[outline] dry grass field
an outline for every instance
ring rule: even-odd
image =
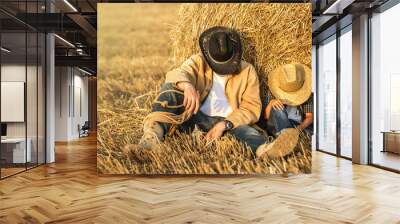
[[[99,173],[104,174],[281,174],[305,172],[309,173],[311,169],[310,141],[303,137],[295,152],[287,157],[274,160],[265,159],[255,160],[248,149],[228,136],[212,144],[204,146],[204,133],[196,132],[190,135],[177,134],[167,139],[161,146],[161,152],[149,154],[150,160],[140,163],[134,155],[126,156],[122,150],[138,142],[142,134],[142,120],[150,112],[151,104],[155,98],[168,70],[178,65],[186,58],[198,50],[196,37],[205,28],[215,25],[223,25],[237,27],[244,41],[245,49],[245,59],[255,65],[261,79],[265,83],[266,74],[278,65],[293,62],[300,62],[310,66],[311,60],[311,18],[309,5],[296,5],[298,11],[294,10],[291,15],[287,15],[288,11],[276,4],[268,11],[263,8],[267,4],[250,6],[237,4],[219,5],[192,5],[186,4],[182,7],[178,4],[98,4],[98,138],[98,148],[97,161]],[[260,32],[265,29],[270,31],[266,34]],[[268,21],[267,25],[261,21]],[[281,30],[288,30],[282,34]],[[240,12],[241,17],[235,14]]]

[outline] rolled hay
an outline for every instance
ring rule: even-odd
[[[265,94],[268,74],[277,67],[284,64],[296,62],[311,66],[312,32],[311,4],[305,3],[293,4],[295,3],[285,4],[280,3],[270,4],[263,3],[241,4],[227,4],[182,4],[179,11],[179,19],[172,28],[170,35],[172,43],[172,63],[174,67],[178,66],[193,54],[200,52],[199,43],[199,36],[205,30],[214,26],[224,26],[232,28],[238,31],[241,36],[243,51],[243,59],[248,62],[254,65],[260,78],[263,95]]]
[[[119,10],[114,10],[113,23],[108,26],[104,26],[105,21],[109,22],[111,18],[99,16],[99,26],[103,32],[110,35],[110,40],[125,38],[131,39],[131,45],[117,47],[121,55],[114,55],[113,51],[100,50],[98,88],[98,109],[97,162],[98,172],[104,174],[262,174],[305,173],[311,172],[311,157],[310,140],[301,136],[295,151],[288,156],[275,159],[264,158],[254,159],[249,150],[230,136],[226,136],[208,145],[204,145],[206,133],[195,132],[189,135],[180,133],[167,138],[161,145],[161,153],[151,151],[147,156],[151,161],[140,162],[140,153],[125,153],[134,149],[143,134],[142,125],[143,119],[151,112],[151,106],[159,92],[159,86],[165,73],[172,67],[176,67],[193,54],[199,52],[198,39],[203,30],[216,25],[228,26],[237,29],[242,37],[244,49],[244,58],[256,67],[263,83],[266,83],[267,74],[279,65],[292,62],[300,62],[309,66],[311,62],[311,7],[306,4],[254,4],[182,4],[178,14],[171,8],[161,5],[133,4],[130,8],[124,6],[126,13],[122,15]],[[120,24],[121,15],[130,22],[126,24]],[[172,45],[167,45],[168,35],[169,31]],[[164,22],[169,22],[171,31],[167,30]],[[146,20],[136,20],[138,16],[146,17]],[[151,35],[157,29],[157,36]],[[157,14],[164,16],[161,20]],[[140,46],[141,51],[135,50]],[[103,43],[108,43],[104,38]],[[150,7],[158,7],[157,10]]]

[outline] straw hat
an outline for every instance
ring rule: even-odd
[[[297,106],[307,101],[311,95],[312,91],[312,78],[311,69],[306,66],[302,64],[296,63],[283,65],[277,68],[270,73],[268,77],[268,85],[271,92],[274,97],[281,100],[285,104],[292,106]]]

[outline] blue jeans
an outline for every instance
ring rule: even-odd
[[[255,128],[248,125],[241,125],[229,131],[229,133],[235,137],[239,141],[249,146],[254,154],[259,146],[267,142],[267,137],[263,135],[257,130]],[[188,120],[179,126],[179,131],[189,133],[194,129],[195,125],[202,131],[206,132],[210,130],[214,125],[225,118],[221,117],[216,117],[208,116],[200,111],[196,114],[195,114]],[[159,96],[158,101],[167,101],[169,105],[178,105],[182,104],[184,98],[183,95],[172,92],[167,92]],[[152,104],[152,111],[161,111],[173,113],[178,115],[184,112],[184,107],[176,108],[165,108],[158,104]],[[161,91],[172,90],[177,90],[174,84],[170,83],[166,83],[161,86]],[[160,123],[160,124],[164,130],[164,133],[167,133],[171,126],[171,124],[165,123]]]
[[[287,109],[281,110],[277,110],[273,108],[272,108],[270,112],[270,115],[268,120],[267,121],[267,129],[268,133],[276,137],[279,132],[284,129],[289,128],[293,128],[299,125],[299,123],[288,118],[288,114],[286,110]],[[304,130],[307,134],[312,135],[313,130],[313,126],[311,125]]]

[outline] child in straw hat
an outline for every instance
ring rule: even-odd
[[[305,131],[308,135],[312,135],[313,131],[313,98],[311,90],[311,79],[312,81],[311,71],[307,66],[300,64],[288,64],[277,68],[268,75],[268,86],[269,88],[267,100],[267,105],[264,111],[264,117],[267,122],[267,131],[276,138],[290,130],[296,129],[297,131],[291,131],[286,138],[290,143],[281,143],[286,144],[285,153],[291,153],[297,144],[299,132],[298,131]]]

